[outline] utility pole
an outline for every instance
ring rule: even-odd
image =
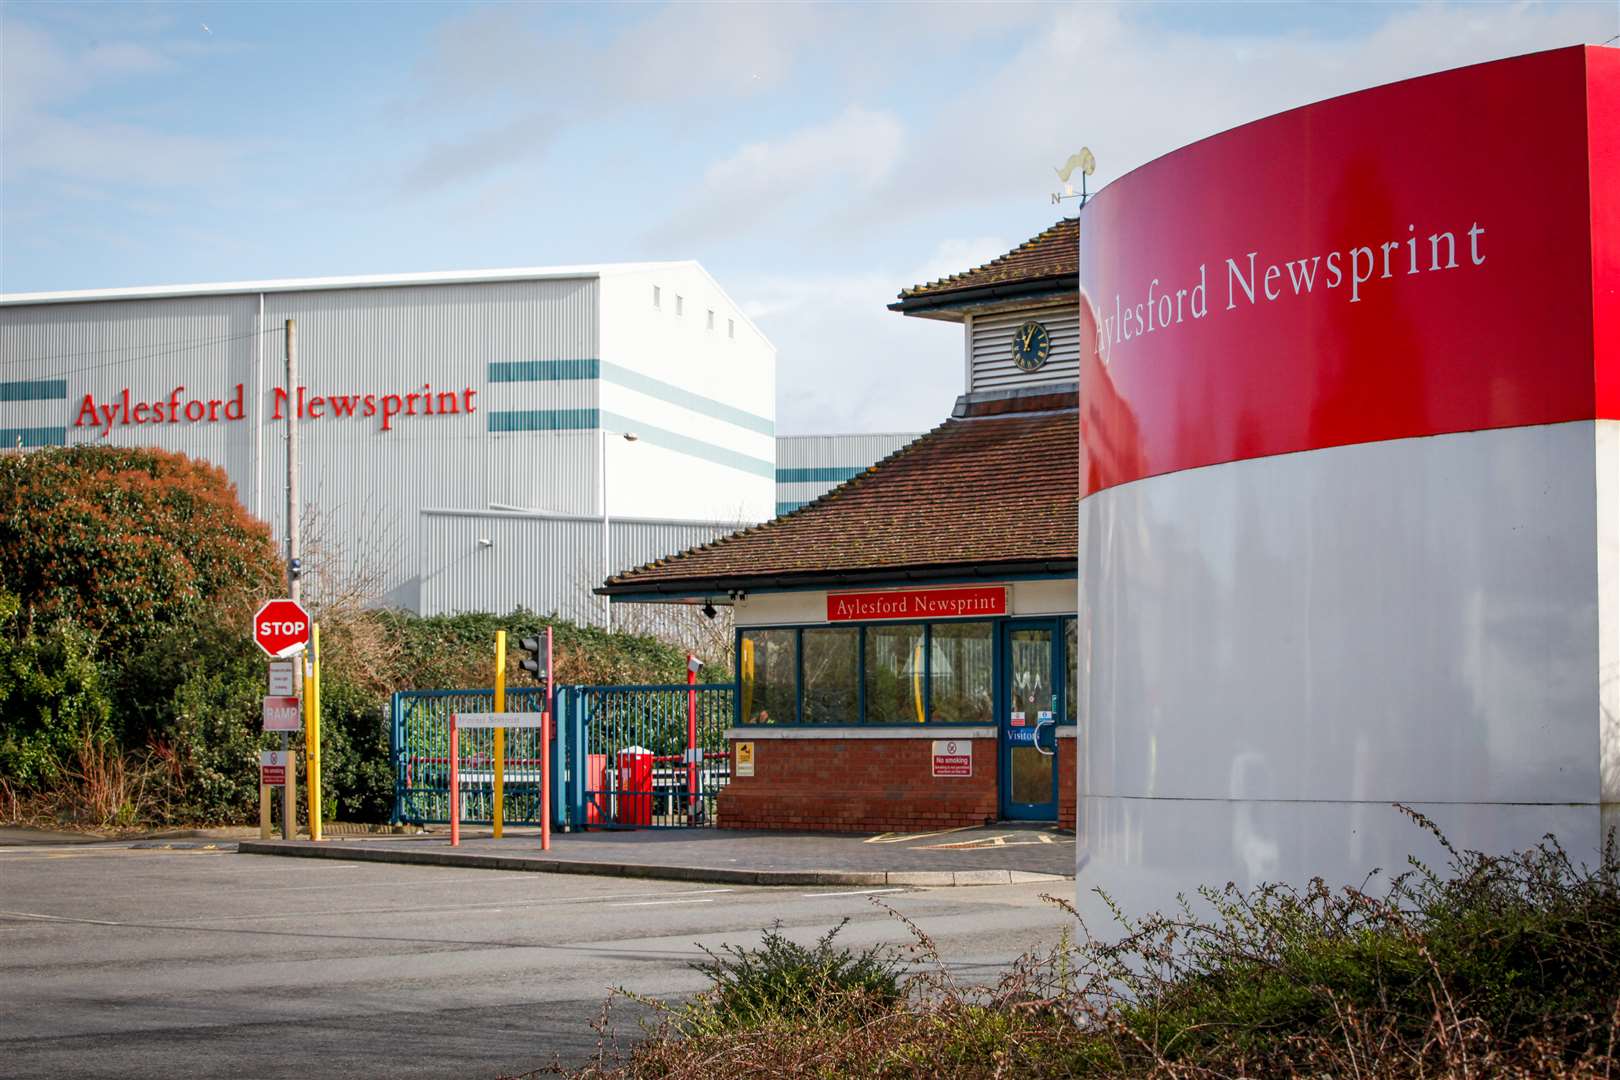
[[[598,472],[600,505],[602,520],[602,552],[603,556],[602,577],[604,583],[612,574],[610,523],[608,506],[607,461],[607,428],[601,427],[599,435],[599,468]],[[604,596],[604,628],[611,632],[612,628],[611,597]]]
[[[296,602],[300,600],[300,527],[298,429],[296,420],[297,360],[295,320],[287,318],[284,329],[286,372],[287,438],[287,565],[289,597]],[[280,746],[286,762],[286,782],[283,788],[283,823],[284,839],[291,840],[296,837],[296,766],[285,756],[289,746],[287,732],[280,734]]]

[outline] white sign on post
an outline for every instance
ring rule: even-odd
[[[267,694],[272,697],[293,697],[298,693],[295,661],[274,661],[269,664],[269,674]]]

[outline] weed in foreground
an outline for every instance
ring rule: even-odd
[[[660,1007],[640,1043],[623,1055],[604,1045],[580,1077],[1034,1077],[1559,1077],[1573,1080],[1620,1079],[1620,865],[1612,838],[1597,869],[1574,865],[1553,837],[1509,857],[1455,851],[1426,817],[1400,808],[1444,845],[1450,865],[1443,875],[1415,860],[1380,891],[1327,885],[1206,888],[1173,911],[1134,919],[1114,908],[1118,936],[1106,941],[1092,935],[1066,900],[1046,898],[1076,915],[1079,934],[1021,958],[993,985],[966,984],[952,973],[925,932],[891,908],[913,939],[903,951],[852,953],[835,947],[836,927],[807,949],[770,930],[759,949],[729,947],[702,966],[713,985],[691,1002]]]

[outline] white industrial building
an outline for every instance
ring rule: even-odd
[[[306,570],[359,580],[384,603],[427,614],[525,607],[593,623],[607,619],[608,605],[589,591],[611,573],[662,557],[772,516],[781,504],[803,504],[908,440],[912,436],[820,436],[787,440],[786,472],[779,473],[775,417],[775,349],[711,276],[693,261],[431,274],[289,280],[0,296],[0,446],[30,448],[70,445],[142,445],[179,451],[223,466],[246,507],[285,537],[285,415],[298,412]],[[299,388],[285,389],[284,325],[295,319]]]
[[[587,618],[605,607],[585,591],[608,573],[771,516],[775,499],[775,349],[718,285],[695,261],[403,276],[298,280],[0,296],[0,440],[5,446],[142,445],[181,451],[222,465],[246,506],[285,536],[285,413],[300,409],[301,482],[311,557],[375,579],[383,602],[423,612],[528,607]],[[299,386],[290,399],[285,390],[284,323],[296,320]]]

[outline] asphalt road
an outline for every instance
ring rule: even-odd
[[[1031,947],[1055,942],[1069,918],[1038,897],[1050,884],[914,889],[773,888],[272,858],[221,850],[67,845],[0,849],[0,1077],[53,1077],[491,1077],[586,1059],[598,1045],[592,1026],[611,987],[664,997],[691,993],[706,981],[688,965],[702,956],[699,945],[752,942],[777,919],[794,938],[809,941],[847,916],[852,920],[840,938],[852,946],[909,940],[906,928],[871,900],[876,896],[926,929],[956,972],[986,978]],[[617,1023],[621,1043],[637,1033],[631,1009]]]

